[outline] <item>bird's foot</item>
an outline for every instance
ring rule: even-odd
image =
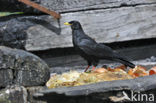
[[[91,73],[92,71],[93,70],[89,70],[84,73]]]
[[[92,72],[94,71],[96,67],[94,66],[93,65]]]

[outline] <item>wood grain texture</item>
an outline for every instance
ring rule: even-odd
[[[134,5],[141,4],[156,3],[156,1],[154,0],[41,0],[40,3],[41,5],[46,7],[50,9],[50,10],[54,10],[58,12],[64,12],[75,11],[82,10],[93,9],[106,8],[110,8],[117,7],[125,5]]]
[[[31,51],[38,50],[43,50],[53,48],[58,48],[71,47],[72,45],[72,40],[71,29],[69,26],[63,25],[63,23],[69,21],[73,20],[77,20],[80,21],[86,33],[87,34],[93,38],[98,42],[107,43],[113,42],[130,40],[146,38],[151,38],[156,37],[156,4],[152,4],[148,5],[140,5],[133,7],[126,7],[116,8],[104,9],[96,10],[84,11],[68,13],[61,14],[62,18],[60,19],[60,23],[59,22],[51,18],[53,17],[47,16],[46,16],[44,20],[45,20],[51,24],[56,28],[61,28],[61,35],[58,35],[54,32],[40,25],[33,26],[28,29],[27,31],[28,37],[26,45],[26,49]]]

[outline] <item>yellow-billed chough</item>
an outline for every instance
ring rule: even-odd
[[[99,43],[98,43],[90,37],[89,36],[85,34],[81,25],[78,21],[72,21],[64,23],[66,25],[71,25],[72,32],[73,44],[77,52],[88,62],[88,66],[85,70],[85,72],[86,72],[88,68],[92,65],[93,65],[93,66],[92,70],[94,70],[97,65],[99,61],[99,60],[103,59],[115,61],[119,62],[123,64],[132,68],[136,67],[135,66],[134,64],[130,62],[125,58],[122,56],[121,56],[114,51],[109,47],[103,44]]]

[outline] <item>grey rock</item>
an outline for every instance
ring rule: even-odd
[[[26,86],[33,86],[40,85],[44,85],[44,83],[48,80],[50,75],[49,70],[49,68],[47,64],[38,57],[28,52],[22,50],[7,48],[9,47],[0,46],[0,71],[1,79],[0,77],[1,84],[0,82],[0,87],[4,87],[8,85],[15,84]]]
[[[27,96],[28,100],[26,100],[30,103],[46,103],[46,102],[38,100],[34,100],[33,95],[35,93],[39,91],[47,89],[45,88],[47,87],[39,86],[36,86],[32,87],[27,87],[26,90],[27,88],[28,98]]]
[[[20,17],[16,16],[11,16],[13,17],[1,17],[0,20],[0,45],[8,46],[14,48],[16,48],[25,49],[26,39],[27,39],[27,35],[26,31],[30,26],[37,25],[36,20],[39,24],[39,21],[42,21],[42,18],[45,16],[38,16],[40,17],[34,16],[24,16]]]
[[[0,103],[47,103],[43,101],[35,100],[33,98],[33,93],[34,93],[40,90],[44,90],[45,87],[41,86],[29,87],[28,88],[21,86],[15,85],[11,85],[13,86],[9,86],[5,88],[0,90]]]
[[[15,12],[20,11],[27,13],[38,13],[36,14],[41,13],[41,12],[36,9],[33,8],[29,6],[24,4],[25,3],[22,3],[17,0],[1,0],[0,7],[1,7],[0,10],[3,11]],[[38,0],[32,0],[35,2],[40,4],[40,1]]]
[[[23,48],[24,50],[24,47],[27,35],[26,34],[24,31],[27,27],[28,29],[28,25],[24,25],[26,24],[22,22],[18,23],[20,22],[16,19],[18,18],[11,19],[6,21],[4,19],[0,18],[1,22],[0,23],[0,45],[3,45],[15,48]]]
[[[0,90],[0,103],[28,103],[27,100],[27,94],[28,96],[26,88],[22,86],[10,86],[12,87],[8,87],[2,90]]]

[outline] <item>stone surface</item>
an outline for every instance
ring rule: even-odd
[[[7,48],[9,47],[0,46],[0,76],[1,74],[0,81],[0,87],[4,87],[11,84],[16,84],[25,86],[29,86],[44,85],[44,83],[48,80],[50,75],[49,72],[49,68],[47,64],[38,57],[28,52],[22,50]]]
[[[1,17],[0,20],[0,45],[3,45],[8,46],[14,48],[26,49],[25,48],[25,47],[27,36],[26,30],[31,26],[36,24],[36,23],[31,21],[36,20],[40,20],[42,16],[41,17],[33,16],[20,17],[16,16],[11,16],[13,17]]]
[[[33,98],[33,94],[39,91],[47,89],[45,88],[47,87],[40,86],[37,86],[33,87],[28,87],[26,88],[27,90],[28,95],[27,100],[29,103],[47,103],[43,101],[35,100]]]
[[[12,87],[8,87],[0,91],[0,103],[28,103],[27,98],[27,94],[28,96],[26,88],[22,86],[10,86]]]
[[[22,86],[12,85],[14,86],[9,86],[5,88],[0,90],[0,103],[47,103],[43,101],[34,100],[33,97],[33,93],[34,93],[40,90],[43,90],[45,87],[40,86],[30,87],[27,88]]]
[[[27,13],[41,13],[41,12],[29,6],[22,3],[17,0],[1,0],[0,7],[1,7],[0,10],[3,11],[7,11],[12,12],[21,11]],[[39,3],[39,0],[33,0],[34,2]]]

